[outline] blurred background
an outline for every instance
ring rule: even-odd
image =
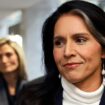
[[[44,73],[43,69],[44,69],[42,61],[42,57],[41,40],[41,30],[43,23],[48,16],[61,4],[66,1],[69,1],[67,0],[0,0],[0,37],[4,37],[9,35],[12,36],[20,35],[21,37],[20,39],[16,38],[17,41],[22,43],[22,46],[25,52],[27,65],[27,69],[29,80],[36,78],[40,76],[44,75]],[[83,1],[88,1],[93,3],[97,5],[103,9],[104,11],[105,9],[105,0],[85,0]],[[22,41],[21,39],[22,37]]]

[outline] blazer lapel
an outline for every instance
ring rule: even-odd
[[[0,84],[0,105],[8,105],[8,99],[6,93],[6,91],[2,82]]]
[[[60,87],[55,96],[55,105],[62,105],[63,94],[63,90],[62,87]]]
[[[99,105],[105,105],[105,88],[104,86],[103,96],[102,94],[101,100]]]

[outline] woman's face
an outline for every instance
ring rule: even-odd
[[[0,72],[5,73],[9,73],[14,71],[17,70],[18,66],[19,66],[18,59],[17,55],[13,48],[7,44],[3,44],[5,45],[0,46]]]
[[[68,15],[64,15],[59,18],[55,25],[54,32],[54,45],[53,54],[56,64],[61,75],[67,79],[70,82],[75,84],[78,83],[86,82],[87,81],[88,83],[97,81],[100,77],[101,79],[101,58],[104,58],[105,56],[102,51],[101,45],[97,42],[93,36],[88,30],[84,22],[81,17],[74,15],[70,14]]]

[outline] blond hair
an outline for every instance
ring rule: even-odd
[[[16,42],[4,37],[5,38],[0,38],[0,46],[3,46],[4,44],[8,44],[9,46],[13,48],[16,53],[18,57],[19,63],[19,68],[18,66],[19,72],[19,74],[18,75],[21,80],[26,80],[27,79],[26,66],[24,53],[23,48],[17,43]]]

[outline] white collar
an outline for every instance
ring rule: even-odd
[[[94,104],[92,103],[97,103],[98,102],[99,103],[104,89],[104,85],[102,84],[100,87],[100,88],[93,92],[85,92],[81,90],[74,85],[68,82],[65,78],[61,77],[61,81],[63,89],[63,100],[69,103],[78,103],[76,104],[71,104],[74,105],[89,105],[87,104],[92,105],[97,105],[99,104]]]

